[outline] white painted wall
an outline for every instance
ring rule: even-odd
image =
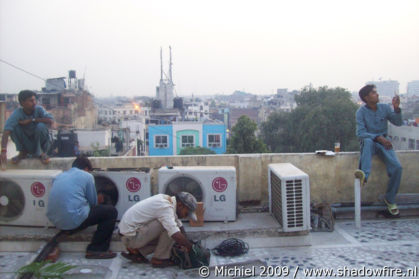
[[[79,143],[80,147],[80,150],[92,150],[91,144],[96,144],[97,141],[99,144],[99,149],[107,149],[110,147],[111,143],[111,130],[109,129],[104,129],[102,130],[75,130],[75,133],[77,133]]]

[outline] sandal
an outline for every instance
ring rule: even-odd
[[[111,251],[87,251],[85,255],[85,258],[88,259],[109,259],[114,258],[118,255],[117,254]]]
[[[40,157],[41,163],[46,164],[47,164],[51,161],[50,160],[49,156],[45,153],[41,154]]]
[[[363,171],[359,169],[357,169],[354,173],[355,178],[359,179],[360,181],[361,186],[364,186],[366,182],[365,175],[364,171]]]
[[[149,263],[148,259],[144,257],[141,253],[137,254],[131,253],[130,251],[129,253],[125,252],[121,252],[121,256],[125,258],[126,259],[130,260],[135,263]]]
[[[11,163],[13,164],[17,164],[23,159],[27,158],[27,156],[28,155],[24,154],[19,153],[19,154],[11,159]]]
[[[380,218],[380,216],[384,216],[382,217],[392,219],[399,218],[400,218],[400,214],[398,215],[393,215],[387,210],[381,210],[383,211],[378,211],[376,215],[376,218]]]
[[[392,215],[396,216],[399,215],[399,210],[397,206],[397,204],[393,203],[395,204],[389,203],[384,197],[384,202],[387,206],[388,212]]]
[[[151,261],[152,267],[157,268],[163,268],[172,266],[176,266],[177,264],[173,261],[169,259],[162,259],[152,258]]]

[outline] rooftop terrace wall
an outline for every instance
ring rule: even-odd
[[[151,169],[151,180],[153,193],[157,193],[157,170],[162,166],[168,165],[177,166],[235,166],[237,170],[238,192],[238,202],[260,201],[262,205],[268,205],[268,165],[272,163],[283,163],[290,162],[308,174],[310,179],[311,201],[332,203],[341,202],[353,202],[354,192],[353,187],[354,181],[353,172],[358,166],[359,152],[342,152],[335,156],[329,157],[316,155],[312,153],[252,154],[210,155],[180,156],[126,157],[99,157],[91,158],[94,168],[119,168],[146,167]],[[398,151],[397,155],[403,167],[402,182],[398,193],[419,193],[419,151]],[[372,173],[366,187],[362,189],[362,202],[376,202],[385,191],[388,179],[386,173],[385,166],[376,156],[373,161]],[[43,165],[37,160],[25,160],[20,163],[18,169],[69,169],[74,158],[53,158],[48,166]],[[18,168],[14,165],[9,165],[9,168]]]

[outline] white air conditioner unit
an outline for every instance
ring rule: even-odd
[[[138,202],[151,196],[150,173],[138,170],[139,169],[124,169],[109,169],[105,171],[93,171],[92,173],[95,178],[95,184],[98,193],[104,194],[105,198],[105,204],[111,204],[115,206],[118,212],[118,216],[117,219],[120,220],[125,212],[133,205]]]
[[[0,225],[44,226],[52,225],[49,221],[46,215],[49,192],[50,192],[54,178],[63,171],[60,170],[9,170],[5,171],[0,171]]]
[[[268,169],[269,193],[269,208],[271,213],[280,223],[284,232],[306,231],[310,231],[310,197],[309,176],[290,163],[283,163],[281,164],[269,164]]]
[[[178,192],[184,191],[189,192],[194,195],[198,202],[203,202],[205,210],[204,215],[204,221],[236,221],[236,168],[229,166],[200,166],[198,167],[163,167],[159,169],[158,174],[159,193],[163,193],[173,196]]]

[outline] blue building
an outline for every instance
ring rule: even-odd
[[[163,125],[148,125],[149,156],[159,156],[178,155],[183,148],[188,147],[194,147],[198,146],[207,148],[212,150],[218,154],[224,154],[226,151],[226,127],[223,123],[212,121],[207,121],[203,122],[175,122],[171,124]]]

